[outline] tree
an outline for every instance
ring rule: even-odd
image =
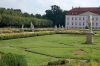
[[[23,25],[24,23],[25,27],[30,27],[30,22],[32,22],[33,23],[35,27],[50,27],[52,25],[52,21],[50,20],[49,20],[42,18],[42,15],[40,14],[36,14],[35,16],[32,14],[26,13],[22,13],[20,9],[13,9],[7,8],[9,9],[1,8],[0,9],[0,27],[10,27],[8,26],[12,27],[10,26],[15,27],[21,27],[22,23]]]
[[[64,22],[65,14],[62,9],[58,6],[57,5],[53,5],[52,7],[51,5],[51,10],[46,10],[45,13],[46,11],[46,15],[42,17],[49,19],[53,21],[53,27],[55,25],[59,26],[60,23],[60,25],[64,25],[65,20]]]
[[[2,14],[5,9],[6,8],[0,8],[0,13]]]
[[[1,15],[0,14],[0,23],[2,19]]]
[[[36,14],[35,17],[38,18],[42,18],[41,14]]]
[[[26,13],[24,13],[23,16],[26,17],[30,17],[30,14]]]

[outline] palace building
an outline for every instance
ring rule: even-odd
[[[68,29],[77,29],[75,28],[85,29],[87,26],[87,20],[89,15],[92,15],[92,25],[93,29],[100,29],[100,7],[76,7],[78,8],[73,8],[66,13],[65,23],[65,27]]]

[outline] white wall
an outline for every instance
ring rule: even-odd
[[[66,21],[65,19],[66,23],[65,21],[65,27],[68,28],[85,28],[87,24],[87,20],[88,16],[76,15],[66,15]],[[93,21],[94,25],[93,23],[93,28],[98,29],[100,29],[100,16],[93,16]],[[84,21],[84,26],[83,24]],[[72,24],[73,22],[73,26]],[[96,24],[97,22],[97,26]],[[72,19],[73,19],[73,20],[72,21]],[[68,25],[68,23],[69,23],[69,24]]]

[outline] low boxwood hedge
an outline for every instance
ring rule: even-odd
[[[0,34],[0,40],[4,40],[13,39],[20,38],[31,37],[36,36],[49,35],[54,34],[56,33],[52,31],[49,31],[45,32],[29,32],[17,33],[12,33],[4,34]]]
[[[48,62],[47,66],[56,66],[65,65],[66,63],[66,61],[64,60],[55,60],[57,61],[52,61]]]

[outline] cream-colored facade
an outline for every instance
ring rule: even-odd
[[[100,15],[90,12],[86,12],[78,15],[66,15],[65,22],[65,27],[68,29],[75,29],[80,28],[81,29],[85,29],[88,24],[87,23],[87,19],[89,15],[92,15],[92,25],[93,29],[100,29]]]

